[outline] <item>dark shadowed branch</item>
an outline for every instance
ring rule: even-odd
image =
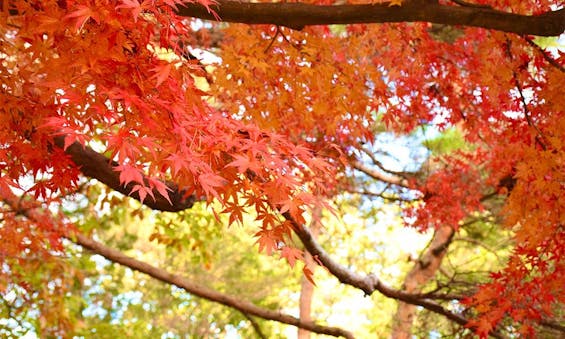
[[[121,184],[119,177],[120,173],[114,169],[119,164],[114,161],[95,151],[91,148],[83,145],[78,142],[75,142],[66,148],[65,152],[67,153],[85,176],[96,179],[114,190],[140,201],[139,193],[134,192],[132,194],[133,184],[125,185]],[[186,195],[184,191],[179,189],[177,185],[171,182],[165,182],[168,188],[170,202],[155,189],[153,193],[155,198],[147,197],[142,203],[155,210],[175,212],[181,211],[191,207],[197,199],[194,196]],[[56,146],[64,148],[64,136],[58,136],[54,140]]]
[[[197,3],[188,3],[177,10],[179,15],[209,20],[250,24],[272,24],[297,29],[312,25],[343,24],[411,22],[429,22],[439,24],[479,27],[524,35],[557,36],[565,31],[565,8],[555,11],[533,16],[516,14],[481,7],[455,6],[442,5],[436,2],[417,0],[404,0],[401,6],[390,6],[390,3],[341,5],[327,6],[288,2],[266,3],[255,3],[226,0],[217,0],[216,4],[209,6],[212,11]]]

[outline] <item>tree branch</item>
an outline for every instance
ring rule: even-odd
[[[410,188],[408,180],[399,176],[395,175],[374,170],[370,168],[361,162],[357,160],[351,160],[351,166],[356,169],[377,180],[394,185],[399,186],[406,188]]]
[[[120,183],[119,174],[114,168],[119,164],[92,149],[77,142],[73,142],[65,151],[71,158],[85,176],[96,179],[116,191],[140,201],[140,198],[137,192],[132,193],[133,183],[125,186]],[[196,196],[189,196],[175,184],[171,182],[165,182],[169,190],[169,196],[170,202],[156,190],[153,191],[155,199],[148,197],[143,201],[143,204],[155,210],[175,212],[181,211],[190,208],[196,200]],[[64,136],[58,136],[54,138],[54,142],[57,147],[64,148]]]
[[[408,176],[412,177],[416,177],[417,173],[411,172],[403,172],[393,171],[389,169],[385,168],[381,161],[378,160],[376,155],[375,152],[374,152],[370,150],[365,147],[361,146],[360,149],[364,154],[370,158],[374,165],[375,165],[380,168],[380,170],[389,174],[404,178],[407,178]]]
[[[559,62],[551,56],[550,56],[549,52],[546,51],[538,45],[531,39],[527,37],[523,37],[524,40],[535,50],[550,64],[561,72],[565,73],[565,67],[559,64]]]
[[[187,3],[176,12],[180,15],[208,20],[252,24],[272,24],[297,29],[312,25],[343,24],[411,22],[428,22],[440,24],[479,27],[524,35],[557,36],[565,31],[565,9],[549,12],[534,16],[515,14],[487,8],[469,7],[441,5],[436,2],[431,3],[417,0],[404,0],[401,6],[389,6],[391,3],[341,5],[327,6],[298,3],[245,3],[228,0],[217,0],[216,4],[209,6],[212,11],[197,3]]]
[[[163,269],[151,265],[128,256],[117,250],[110,248],[79,233],[77,233],[69,237],[75,243],[93,252],[102,256],[111,261],[148,275],[162,282],[173,285],[183,289],[189,293],[202,298],[239,310],[245,314],[257,316],[264,319],[271,320],[306,329],[312,332],[338,337],[353,338],[353,335],[349,332],[340,328],[324,326],[311,322],[306,322],[294,317],[278,311],[269,310],[259,307],[252,303],[230,295],[224,294],[204,286],[199,285],[182,276],[170,273]]]
[[[315,240],[306,228],[294,221],[294,220],[287,211],[282,215],[292,223],[295,232],[308,251],[323,264],[325,268],[335,276],[340,282],[357,288],[365,292],[366,295],[370,295],[374,292],[377,291],[386,296],[395,299],[408,303],[421,306],[431,311],[442,315],[460,325],[466,325],[469,321],[461,315],[452,312],[446,309],[439,304],[433,301],[419,298],[415,295],[399,290],[393,288],[380,281],[375,274],[361,275],[334,261],[329,255]]]
[[[23,200],[6,187],[0,187],[0,199],[16,212],[35,222],[43,222],[48,221],[57,226],[55,229],[62,233],[62,236],[90,251],[103,257],[112,262],[117,263],[150,276],[162,282],[179,287],[191,294],[235,309],[247,315],[253,315],[264,319],[276,321],[308,330],[315,333],[324,334],[337,337],[354,338],[351,333],[340,328],[320,325],[310,321],[302,321],[295,317],[280,312],[262,308],[248,301],[242,300],[234,296],[228,295],[195,283],[186,278],[128,256],[120,251],[106,246],[80,233],[71,231],[59,220],[54,220],[50,214],[31,202]]]
[[[403,290],[411,294],[420,293],[422,289],[435,275],[440,266],[455,232],[453,228],[449,226],[440,226],[435,232],[429,246],[422,254],[408,273],[404,279]],[[411,331],[416,314],[416,305],[401,302],[398,306],[393,322],[393,337],[398,338],[408,338],[412,332]]]
[[[444,316],[448,319],[464,327],[470,321],[462,315],[450,311],[439,304],[431,300],[423,298],[417,294],[413,294],[400,290],[395,289],[380,281],[378,277],[372,273],[365,276],[359,274],[334,261],[329,255],[315,240],[307,229],[294,221],[288,212],[284,212],[283,216],[292,223],[295,232],[307,250],[314,257],[318,259],[320,263],[342,283],[355,287],[364,291],[366,295],[370,295],[376,290],[387,297],[410,304],[420,306],[430,311]],[[495,338],[504,338],[499,332],[492,332],[488,334]]]
[[[556,330],[562,333],[565,333],[565,326],[562,325],[556,322],[543,320],[541,322],[540,320],[540,325],[542,325],[542,326]]]
[[[253,317],[246,313],[242,313],[247,320],[248,318],[248,320],[252,326],[255,332],[260,339],[268,339],[262,331],[260,326],[257,322]]]
[[[390,298],[414,305],[418,305],[443,316],[456,323],[463,326],[468,323],[468,319],[461,315],[448,310],[436,302],[418,295],[395,289],[380,281],[376,275],[372,274],[364,276],[352,271],[333,260],[313,238],[308,230],[298,223],[287,212],[282,215],[292,223],[295,232],[309,253],[316,258],[341,282],[357,288],[369,295],[376,291]],[[120,186],[119,181],[119,175],[112,169],[117,164],[91,149],[75,142],[66,151],[80,168],[83,174],[97,179],[110,187],[139,200],[135,195],[131,194],[131,188]],[[193,293],[207,299],[216,301],[235,308],[241,311],[267,319],[279,321],[318,333],[324,333],[312,329],[319,325],[303,322],[296,318],[273,311],[263,310],[268,313],[259,313],[262,309],[248,302],[240,304],[238,300],[209,289],[205,289],[202,295]],[[174,284],[192,293],[188,288],[195,286],[186,279],[169,273],[147,264],[125,256],[117,251],[108,248],[108,259],[115,262],[126,264],[131,268],[150,275],[156,279]],[[145,199],[142,203],[155,210],[170,211],[179,211],[191,207],[196,198],[192,196],[185,199],[173,200],[173,206],[166,202],[158,204]],[[106,249],[104,246],[86,238],[80,238],[86,242],[81,245],[94,251],[102,251]],[[172,196],[184,197],[177,186],[172,183],[168,183]],[[351,337],[348,332],[342,330],[342,336]],[[63,147],[63,143],[60,139],[56,143],[59,147]],[[502,337],[497,333],[490,333],[495,338]],[[396,184],[403,184],[404,179]],[[341,329],[329,328],[336,331]],[[231,302],[238,302],[232,306]],[[327,328],[322,326],[320,330]],[[107,256],[100,252],[96,253]]]

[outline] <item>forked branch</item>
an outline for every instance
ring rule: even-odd
[[[362,275],[354,272],[333,260],[315,240],[305,227],[295,222],[288,212],[282,215],[292,223],[295,231],[309,253],[320,261],[337,279],[343,283],[357,288],[369,295],[377,291],[388,297],[411,304],[421,306],[431,311],[442,315],[460,325],[466,325],[468,320],[461,315],[451,312],[439,304],[433,301],[414,294],[392,288],[381,281],[374,274]],[[93,177],[113,188],[117,185],[114,181],[108,183],[104,180],[116,180],[112,175],[118,176],[113,169],[115,165],[110,160],[91,149],[78,144],[74,144],[66,150],[81,167],[81,171],[87,176]],[[165,272],[159,272],[157,268],[131,258],[129,259],[119,252],[108,251],[103,253],[95,252],[104,256],[108,255],[108,259],[115,262],[123,263],[119,260],[125,260],[123,264],[159,279],[172,279],[173,283],[184,281],[182,277],[171,275]],[[77,238],[78,243],[94,251],[102,251],[106,248],[101,244],[92,241],[87,238]],[[166,211],[178,211],[192,207],[182,202],[177,206],[168,206]],[[300,327],[299,319],[291,317],[281,321]],[[142,203],[151,208],[159,210],[149,199],[145,199]],[[263,316],[253,312],[236,308],[251,315],[255,315],[268,319],[264,316],[272,316],[272,314],[263,314]],[[87,169],[100,171],[107,174],[103,175],[97,175],[86,171]],[[97,165],[106,168],[89,167],[93,156]],[[168,186],[173,189],[172,194],[181,196],[179,191],[174,191],[174,186]],[[119,191],[129,196],[127,188],[123,188]],[[178,287],[185,288],[192,288],[188,285]],[[217,296],[221,300],[228,300],[224,297]],[[153,272],[158,272],[154,276]]]

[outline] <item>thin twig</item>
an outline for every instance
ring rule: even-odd
[[[547,146],[545,144],[545,138],[543,134],[539,128],[535,124],[531,118],[527,103],[524,96],[522,88],[518,79],[516,71],[512,68],[513,79],[516,87],[519,93],[524,112],[525,117],[528,124],[531,127],[535,130],[538,136],[535,139],[536,141],[544,151],[547,150]],[[508,36],[506,36],[506,51],[508,56],[510,60],[513,60],[513,55],[511,50],[511,46],[512,42]]]
[[[263,339],[267,339],[266,335],[263,333],[260,326],[254,318],[248,314],[244,312],[241,312],[248,320],[251,324],[255,332],[259,338]]]
[[[521,36],[526,42],[542,55],[545,60],[560,71],[564,73],[565,73],[565,67],[564,67],[557,62],[554,58],[550,57],[548,53],[533,41],[533,40],[526,36]]]

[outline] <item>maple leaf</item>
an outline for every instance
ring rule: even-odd
[[[131,190],[130,195],[134,193],[138,193],[140,202],[143,203],[148,194],[150,196],[154,199],[154,196],[152,190],[148,187],[137,184],[136,186],[135,184]]]
[[[166,184],[159,180],[157,180],[153,178],[148,178],[149,187],[152,189],[156,189],[162,197],[163,196],[172,206],[172,201],[170,200],[169,191],[171,191],[171,187],[170,189]]]
[[[158,87],[168,78],[171,71],[172,64],[168,63],[164,63],[166,64],[161,64],[153,68],[152,70],[155,74],[152,77],[152,79],[156,79],[156,87]]]
[[[126,186],[131,182],[139,183],[143,183],[143,177],[140,170],[132,166],[126,164],[124,165],[119,165],[115,167],[114,166],[114,170],[120,172],[119,181],[120,179],[120,184]]]
[[[123,8],[126,9],[131,10],[134,21],[137,22],[137,20],[142,11],[148,8],[151,5],[146,1],[142,1],[141,5],[138,0],[122,0],[122,5],[118,5],[114,8],[119,9]]]
[[[284,246],[281,251],[281,258],[282,258],[286,259],[290,266],[293,268],[297,260],[303,260],[303,251],[293,247],[288,246]]]
[[[205,193],[207,197],[213,196],[220,200],[220,197],[216,189],[223,186],[228,182],[224,178],[218,175],[210,173],[206,173],[198,176],[198,181]]]
[[[242,155],[238,154],[234,155],[234,160],[227,165],[225,166],[232,167],[237,167],[239,173],[243,173],[248,169],[249,169],[250,164],[250,160],[248,156],[244,154]]]
[[[313,273],[311,269],[310,269],[305,265],[302,270],[305,278],[313,285],[316,286],[316,284],[313,278]]]
[[[71,11],[68,15],[65,16],[65,19],[75,19],[75,29],[80,30],[87,21],[91,18],[97,23],[100,23],[100,19],[97,13],[92,10],[89,6],[81,5],[77,5],[75,10]]]
[[[273,232],[270,230],[264,229],[259,230],[254,236],[258,238],[256,242],[259,246],[259,253],[264,251],[267,255],[271,255],[274,251],[278,249],[278,240],[273,237]]]

